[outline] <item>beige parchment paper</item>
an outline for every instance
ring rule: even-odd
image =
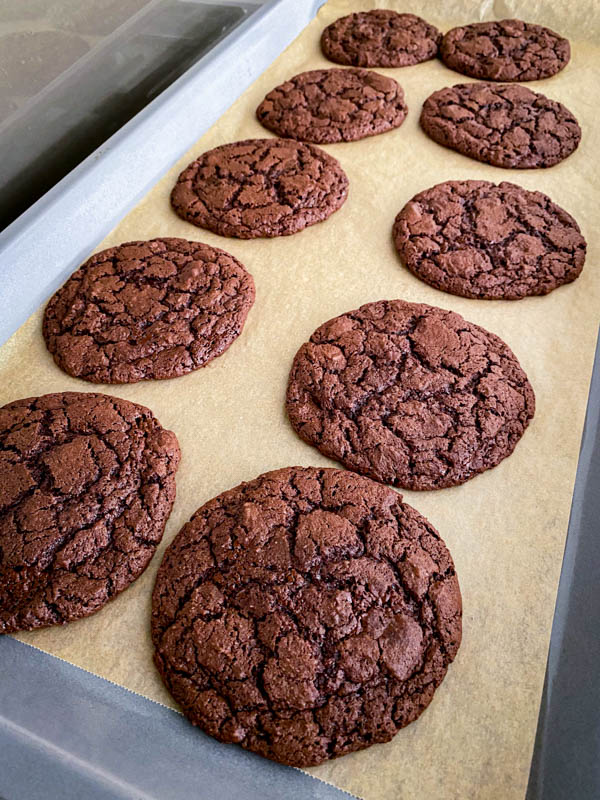
[[[175,380],[116,387],[97,387],[68,377],[55,366],[41,338],[41,310],[35,313],[0,351],[0,404],[22,397],[61,390],[104,391],[147,405],[179,438],[183,456],[177,479],[177,498],[162,545],[147,572],[128,590],[94,616],[61,628],[22,634],[20,639],[164,704],[173,705],[152,664],[149,631],[150,594],[163,550],[195,509],[213,496],[264,471],[288,465],[334,465],[295,436],[284,414],[284,395],[289,366],[298,347],[325,320],[372,300],[399,298],[447,307],[500,335],[516,353],[531,380],[537,396],[537,415],[513,455],[494,469],[457,488],[404,496],[439,529],[455,559],[464,599],[464,640],[457,659],[426,713],[392,741],[312,769],[311,774],[368,800],[405,800],[467,798],[510,800],[525,795],[600,311],[600,237],[596,220],[600,181],[596,160],[600,147],[600,3],[510,0],[476,3],[465,0],[406,2],[330,0],[302,34],[98,247],[164,235],[200,240],[229,250],[245,264],[256,280],[257,298],[243,334],[224,355],[204,369]],[[254,119],[255,108],[268,90],[301,70],[330,66],[318,49],[320,30],[341,14],[376,6],[419,13],[442,30],[472,21],[515,16],[549,25],[572,39],[572,62],[556,77],[528,85],[568,105],[584,129],[580,147],[568,160],[548,170],[512,171],[486,166],[434,144],[417,127],[421,104],[433,90],[467,80],[435,60],[409,68],[380,70],[398,80],[405,89],[410,114],[400,129],[361,141],[324,148],[340,160],[350,179],[350,196],[341,210],[325,222],[288,238],[248,241],[224,239],[182,221],[170,210],[169,193],[178,172],[197,154],[225,142],[267,134]],[[441,293],[415,279],[399,262],[392,244],[391,227],[396,213],[416,192],[446,179],[508,180],[545,192],[576,217],[589,243],[586,267],[578,281],[545,297],[506,303],[468,300]]]

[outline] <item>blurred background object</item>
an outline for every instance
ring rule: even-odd
[[[260,0],[0,0],[0,207],[0,231],[9,224],[239,24],[263,4]]]

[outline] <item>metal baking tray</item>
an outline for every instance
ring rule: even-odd
[[[248,16],[261,6],[264,0],[117,0],[91,0],[87,4],[74,0],[53,0],[52,4],[25,0],[8,11],[0,5],[0,60],[3,69],[0,84],[0,230],[16,218],[197,61]]]
[[[180,714],[5,635],[0,642],[0,800],[150,798],[158,800],[200,797],[333,800],[351,796],[301,771],[280,766],[237,748],[225,748],[191,727]],[[244,21],[19,218],[0,235],[0,272],[1,286],[0,344],[6,340],[50,295],[147,191],[305,27],[325,0],[268,0],[251,12]],[[600,797],[600,642],[596,623],[600,616],[600,422],[600,345],[596,354],[558,594],[528,790],[526,800],[591,800]],[[204,115],[197,115],[197,98],[202,95]]]

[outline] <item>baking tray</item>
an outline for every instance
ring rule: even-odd
[[[181,715],[9,637],[0,638],[0,795],[6,798],[166,798],[193,797],[335,798],[349,795],[302,772],[281,767],[236,748],[224,748],[190,727]],[[1,343],[48,297],[170,166],[180,157],[307,24],[323,2],[290,0],[272,0],[261,8],[0,235],[0,275],[2,287]],[[600,611],[600,547],[596,535],[600,503],[600,355],[597,350],[552,633],[546,677],[528,791],[528,800],[600,797],[600,693],[595,666],[600,662],[600,640],[594,627]],[[194,112],[200,92],[206,112],[202,119]]]
[[[37,5],[27,0],[0,14],[0,46],[3,74],[0,90],[0,231],[16,218],[197,61],[221,39],[263,4],[263,0],[121,0],[95,0],[85,3],[62,0]],[[8,43],[14,35],[22,37],[18,51]],[[46,44],[34,44],[38,35]],[[28,49],[23,66],[23,49]]]

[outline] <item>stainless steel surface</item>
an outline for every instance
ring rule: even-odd
[[[543,695],[527,796],[527,800],[598,800],[600,796],[600,343],[599,339],[589,397],[567,538],[556,605]]]
[[[182,715],[6,636],[0,638],[0,659],[3,675],[0,685],[0,796],[13,800],[347,800],[351,795],[298,770],[287,768],[235,746],[222,745],[190,724]]]

